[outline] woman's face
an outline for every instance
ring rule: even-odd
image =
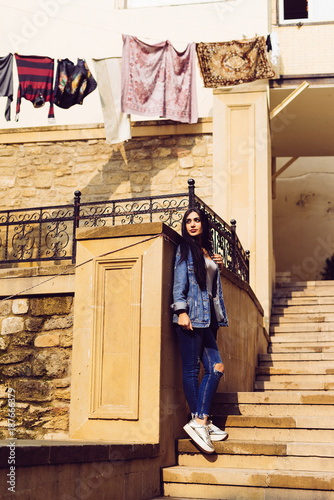
[[[200,217],[196,212],[191,212],[186,219],[186,229],[189,235],[193,237],[198,237],[202,232],[202,225]]]

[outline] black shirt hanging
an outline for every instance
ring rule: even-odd
[[[85,97],[93,91],[97,87],[97,83],[87,65],[85,60],[78,58],[76,66],[73,62],[66,58],[58,60],[54,93],[54,103],[61,108],[67,109],[76,104],[82,104]]]

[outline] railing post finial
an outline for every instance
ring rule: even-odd
[[[234,219],[233,218],[230,222],[231,226],[232,238],[232,253],[231,258],[232,256],[232,272],[235,273],[236,271],[236,220]]]
[[[195,203],[195,180],[191,178],[188,181],[189,202],[189,208],[194,207]]]
[[[79,227],[79,218],[80,206],[81,192],[77,189],[74,193],[74,210],[73,231],[72,252],[72,262],[75,263],[76,261],[76,228]]]

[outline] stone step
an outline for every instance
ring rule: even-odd
[[[330,383],[334,385],[334,375],[329,374],[325,376],[322,374],[318,375],[318,374],[307,373],[303,374],[297,374],[294,373],[290,374],[283,374],[257,375],[256,380],[258,382],[263,381],[267,381],[274,382],[276,381],[289,383],[296,382],[308,384],[313,383],[325,382],[328,384]]]
[[[228,439],[226,441],[214,443],[216,453],[220,455],[244,455],[288,457],[307,457],[334,458],[334,443],[295,442],[282,442],[274,443],[270,441],[238,440]],[[195,445],[192,440],[188,439],[178,439],[178,452],[179,456],[184,454],[191,455],[202,455],[201,451]],[[207,455],[203,455],[207,465]],[[216,465],[216,460],[213,464]]]
[[[249,468],[251,459],[252,469],[264,469],[281,470],[334,472],[334,453],[333,444],[322,443],[318,444],[312,443],[295,443],[295,447],[290,447],[286,443],[246,442],[231,440],[214,443],[215,451],[216,455],[214,460],[211,464],[213,468],[234,468],[245,469]],[[200,452],[192,441],[187,440],[179,440],[178,447],[178,465],[188,467],[204,467],[208,465],[208,460],[207,456]],[[300,456],[296,454],[303,454]]]
[[[259,470],[255,469],[243,469],[225,468],[219,467],[215,468],[211,466],[205,467],[193,467],[175,466],[163,469],[164,492],[165,496],[175,495],[195,498],[192,486],[197,485],[201,485],[206,487],[197,489],[197,498],[202,497],[212,499],[221,498],[219,499],[234,498],[226,496],[231,494],[225,489],[227,485],[234,486],[242,486],[262,488],[282,488],[294,490],[316,490],[329,492],[333,492],[334,484],[334,473],[328,472],[291,471],[287,470],[282,470],[278,471],[270,469]],[[268,498],[262,495],[260,496],[252,496],[247,498]],[[208,487],[214,487],[214,491]],[[289,498],[295,500],[295,496]],[[306,498],[302,496],[299,498]]]
[[[318,289],[312,288],[307,289],[295,288],[290,290],[283,288],[279,290],[276,289],[272,296],[275,301],[277,298],[285,298],[292,299],[290,298],[313,297],[332,297],[334,294],[334,287],[324,287],[322,288],[316,288]]]
[[[319,322],[308,323],[304,321],[304,322],[288,324],[276,325],[270,325],[270,334],[281,333],[307,332],[328,332],[332,334],[332,338],[334,341],[334,322]]]
[[[304,381],[306,380],[298,381],[294,380],[295,377],[291,376],[291,381],[275,380],[265,381],[259,380],[254,383],[254,387],[255,391],[280,390],[309,390],[322,391],[320,390],[329,391],[334,391],[334,382],[321,379],[317,381],[312,380]]]
[[[296,288],[305,290],[312,289],[333,288],[334,290],[334,281],[332,280],[321,280],[317,281],[301,281],[287,282],[283,282],[277,283],[276,290],[279,289],[285,289],[287,288],[292,289],[296,289]]]
[[[314,333],[310,332],[297,332],[293,333],[289,332],[278,332],[278,333],[270,335],[270,341],[271,345],[277,343],[290,343],[294,344],[296,343],[300,343],[302,348],[304,343],[308,342],[309,343],[320,344],[318,345],[323,346],[329,343],[333,344],[334,340],[333,339],[334,336],[333,333],[327,332],[319,332]]]
[[[271,316],[270,323],[272,325],[294,324],[299,323],[316,324],[315,327],[320,323],[332,323],[334,326],[334,314],[324,313],[313,313],[308,314],[304,313],[293,313],[289,314],[279,315],[274,314]]]
[[[334,393],[330,393],[326,391],[300,391],[297,393],[293,391],[289,392],[285,391],[267,391],[266,393],[252,392],[230,392],[226,393],[222,392],[217,392],[214,398],[213,405],[228,404],[232,405],[235,404],[272,405],[270,404],[286,406],[291,404],[294,405],[334,405]]]
[[[329,314],[334,315],[334,303],[332,304],[311,305],[313,304],[298,305],[280,306],[275,305],[272,309],[271,313],[272,317],[281,316],[288,316],[298,314],[304,314],[308,316],[319,314],[319,313],[324,314]]]
[[[327,296],[319,297],[315,296],[305,297],[304,296],[292,298],[286,298],[274,297],[272,303],[273,307],[285,307],[306,306],[310,305],[312,306],[329,305],[327,306],[334,305],[334,295],[332,296]]]
[[[226,416],[219,415],[221,416],[215,416],[215,423],[219,426],[225,427],[225,429],[233,427],[254,428],[273,428],[277,430],[282,429],[310,429],[315,430],[322,429],[326,429],[334,433],[333,422],[333,417],[329,416],[267,416],[269,415],[261,416],[227,415]]]
[[[334,493],[329,491],[315,490],[310,490],[294,489],[292,498],[291,493],[292,489],[278,488],[272,486],[268,487],[245,486],[219,485],[186,484],[174,483],[166,483],[164,490],[169,500],[188,500],[192,499],[201,500],[257,500],[334,500]],[[166,500],[167,497],[160,497],[154,500]]]
[[[295,442],[332,443],[334,442],[334,429],[308,429],[294,428],[272,427],[248,427],[226,426],[225,428],[229,435],[229,440],[244,440],[265,441],[270,441],[275,443],[284,441],[285,442]],[[220,424],[224,427],[223,422]]]
[[[334,366],[333,362],[329,361],[319,361],[315,362],[309,361],[286,361],[284,362],[275,362],[274,367],[272,362],[262,363],[256,370],[256,374],[260,376],[263,375],[311,375],[334,375]]]
[[[226,416],[239,415],[247,417],[266,417],[264,416],[273,417],[281,417],[285,416],[290,417],[297,417],[302,416],[307,417],[311,417],[315,415],[325,417],[330,417],[334,419],[334,405],[321,405],[317,406],[313,405],[298,405],[288,404],[284,405],[280,404],[277,405],[273,404],[269,405],[265,404],[242,404],[240,403],[236,405],[228,404],[222,404],[218,405],[212,404],[211,413],[214,423],[222,417]]]
[[[279,354],[288,353],[296,354],[299,353],[329,353],[334,352],[334,342],[318,342],[320,343],[303,341],[303,343],[287,342],[289,343],[282,343],[276,338],[276,342],[268,344],[268,352],[271,354],[281,353]]]
[[[258,357],[259,362],[263,367],[263,363],[275,363],[275,367],[277,363],[283,362],[302,361],[334,361],[334,352],[328,352],[320,353],[312,352],[308,353],[306,352],[300,353],[299,351],[294,353],[278,353],[260,354]]]

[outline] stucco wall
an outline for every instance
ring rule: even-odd
[[[326,259],[331,257],[334,253],[333,225],[334,221],[333,177],[334,173],[334,159],[330,157],[320,158],[300,158],[276,179],[276,198],[273,202],[274,244],[277,271],[282,272],[290,271],[294,280],[308,280],[321,279],[320,274],[324,267]],[[277,170],[286,162],[287,158],[278,159]]]
[[[254,390],[254,385],[256,369],[258,360],[258,354],[267,352],[268,339],[263,327],[263,310],[256,297],[249,286],[227,270],[223,269],[221,273],[222,285],[225,304],[229,323],[228,327],[220,328],[218,332],[218,344],[225,367],[225,380],[222,379],[218,387],[218,392],[245,392]]]

